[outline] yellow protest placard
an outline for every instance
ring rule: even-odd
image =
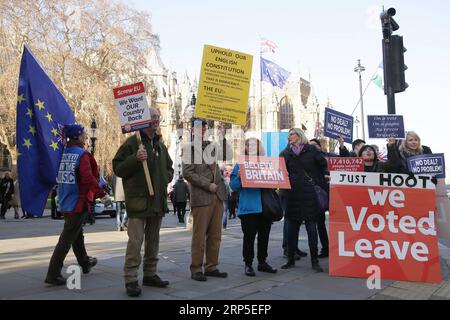
[[[240,125],[245,125],[248,109],[248,101],[253,61],[253,56],[248,54],[212,46],[205,44],[203,55],[201,73],[198,94],[195,111],[195,117]]]

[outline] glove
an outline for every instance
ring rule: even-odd
[[[437,185],[438,181],[436,176],[434,176],[431,178],[431,182],[435,185]]]
[[[113,205],[112,202],[111,197],[110,199],[109,195],[105,195],[102,199],[101,197],[101,202],[103,203],[105,207],[111,207]]]

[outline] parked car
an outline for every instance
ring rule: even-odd
[[[102,203],[100,199],[96,199],[96,201],[94,209],[95,216],[108,215],[113,218],[115,218],[117,214],[116,208],[117,210],[117,204],[114,200],[113,197],[111,197],[113,201],[112,202],[112,206],[108,207],[105,207],[103,203]]]

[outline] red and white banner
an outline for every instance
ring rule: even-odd
[[[328,158],[328,170],[331,171],[337,171],[358,172],[364,172],[364,163],[362,158],[356,157],[332,157]]]
[[[247,156],[241,156],[238,162],[240,175],[243,187],[248,188],[272,188],[289,189],[291,188],[288,174],[284,158]]]
[[[385,173],[358,173],[333,171],[331,175],[330,194],[330,275],[367,278],[372,274],[367,272],[378,266],[381,279],[438,283],[442,281],[441,276],[437,234],[435,219],[435,186],[427,175],[410,177],[406,175]]]
[[[127,133],[145,128],[150,127],[152,123],[145,93],[143,82],[113,89],[116,107],[118,112],[119,120],[122,129],[122,133]]]

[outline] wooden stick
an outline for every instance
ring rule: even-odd
[[[144,171],[148,189],[150,196],[154,196],[154,190],[152,185],[150,173],[147,165],[147,161],[142,162],[142,163]],[[137,134],[136,134],[138,142],[139,148],[139,149],[144,148],[145,148],[142,142],[140,131],[137,131]]]

